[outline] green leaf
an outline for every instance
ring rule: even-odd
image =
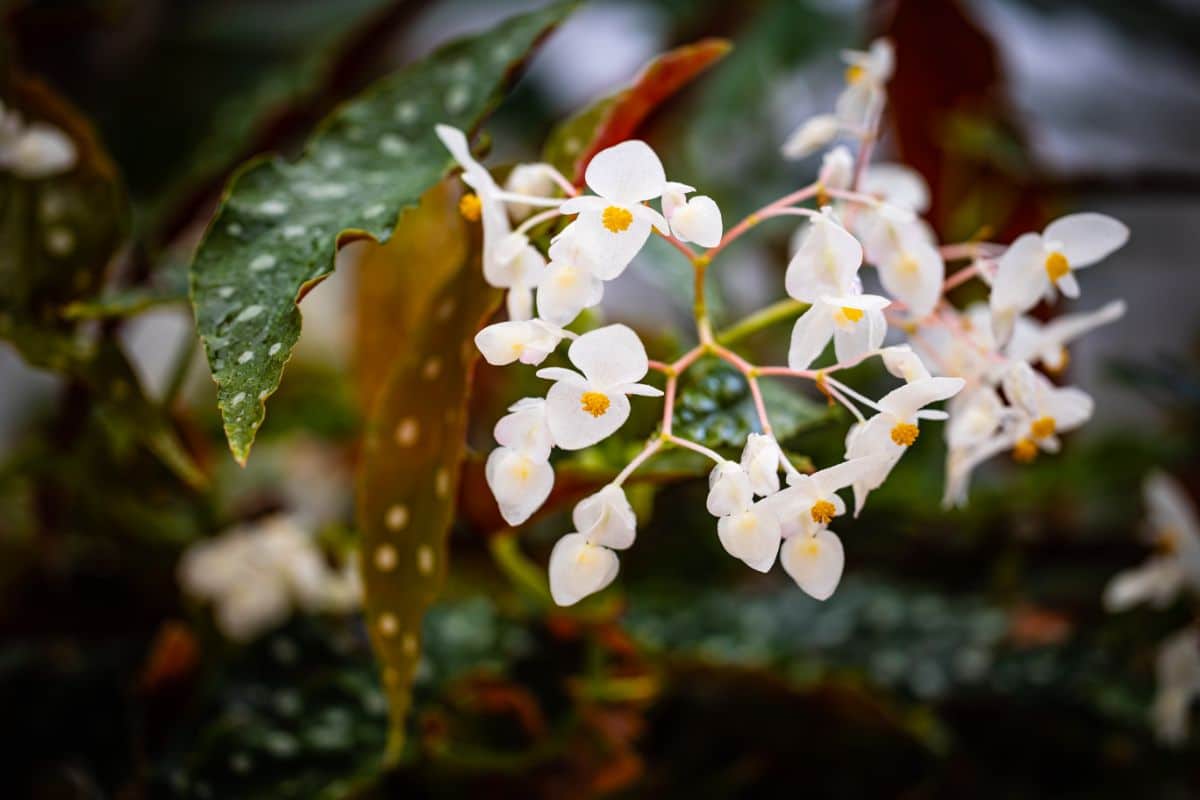
[[[740,451],[748,434],[760,429],[757,413],[745,379],[739,372],[722,362],[707,361],[696,365],[686,375],[687,384],[679,392],[676,421],[676,434],[713,448]],[[774,380],[760,380],[764,402],[776,436],[781,442],[827,421],[830,414],[828,406],[789,389]]]
[[[543,150],[543,160],[554,166],[581,186],[587,162],[599,151],[627,139],[656,108],[730,51],[732,45],[724,39],[711,38],[676,48],[655,58],[637,75],[628,87],[597,102],[556,126],[548,138]]]
[[[310,288],[330,274],[338,245],[357,239],[387,240],[398,212],[413,204],[444,175],[453,162],[433,131],[437,122],[471,130],[496,105],[528,51],[575,7],[570,1],[507,20],[489,32],[446,45],[427,58],[383,80],[327,119],[299,159],[291,164],[277,157],[249,162],[233,178],[221,206],[197,252],[191,271],[191,291],[197,324],[218,389],[218,401],[233,456],[243,464],[265,415],[265,400],[276,388],[301,328],[297,303]]]
[[[485,283],[465,225],[457,213],[454,197],[433,192],[419,211],[406,212],[396,232],[413,242],[405,272],[411,287],[441,283],[409,320],[411,334],[379,394],[367,426],[364,453],[357,481],[357,513],[361,532],[366,614],[373,643],[383,665],[383,681],[392,715],[387,760],[398,759],[404,739],[404,727],[419,650],[422,619],[444,579],[447,532],[454,516],[461,461],[465,453],[466,405],[472,367],[477,357],[472,337],[499,305],[501,293]],[[444,230],[418,239],[416,232],[429,229],[428,216],[440,211]]]

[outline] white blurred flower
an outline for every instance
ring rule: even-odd
[[[1143,498],[1148,518],[1150,540],[1160,551],[1141,566],[1118,573],[1109,583],[1104,592],[1104,603],[1110,611],[1122,611],[1145,601],[1160,607],[1169,604],[1185,586],[1195,591],[1200,590],[1200,524],[1194,507],[1183,488],[1165,473],[1156,472],[1148,475],[1143,485]]]
[[[909,345],[898,345],[880,349],[880,355],[887,371],[894,376],[900,378],[909,383],[931,377],[930,373],[922,360]]]
[[[352,564],[337,573],[327,564],[311,535],[291,515],[278,515],[236,527],[220,535],[191,545],[185,552],[178,565],[178,578],[184,593],[213,604],[216,625],[224,635],[236,641],[248,641],[281,624],[297,609],[311,613],[347,611],[361,603],[357,571]]]
[[[802,159],[830,143],[837,137],[842,124],[835,114],[824,114],[809,118],[790,134],[781,148],[784,157],[793,160]]]
[[[557,187],[553,177],[553,169],[550,165],[542,163],[522,163],[513,167],[505,181],[505,189],[510,193],[535,197],[551,197],[556,193]],[[519,222],[530,216],[534,209],[532,205],[516,202],[508,204],[508,212],[512,221]]]
[[[849,149],[843,145],[832,149],[823,156],[821,167],[818,173],[818,181],[823,188],[831,189],[846,190],[850,188],[853,180],[854,164],[854,159]]]
[[[1151,714],[1156,734],[1163,743],[1172,746],[1180,746],[1186,742],[1188,735],[1188,719],[1191,705],[1200,694],[1200,642],[1195,628],[1189,627],[1168,637],[1160,646],[1156,662],[1157,690]]]
[[[616,431],[629,418],[630,406],[627,395],[660,396],[662,391],[639,382],[648,372],[648,361],[644,347],[634,332],[624,325],[616,324],[588,332],[573,341],[568,352],[569,359],[582,373],[562,368],[544,368],[537,373],[539,377],[555,381],[547,396],[547,418],[557,447],[573,450],[593,445]]]
[[[67,172],[74,168],[78,160],[78,152],[73,140],[57,127],[43,122],[34,122],[26,125],[18,111],[8,110],[0,102],[0,170],[5,170],[23,179],[34,180],[50,177]]]
[[[826,208],[821,215],[813,217],[806,227],[799,246],[789,263],[785,275],[785,289],[790,296],[803,302],[814,303],[824,296],[840,296],[854,294],[862,290],[857,275],[863,256],[862,248],[857,239],[837,222]]]
[[[664,234],[670,233],[666,219],[643,203],[661,196],[666,187],[666,180],[661,161],[647,144],[639,140],[628,140],[597,153],[588,164],[585,174],[586,184],[596,195],[570,198],[559,208],[563,214],[578,214],[578,236],[596,264],[596,276],[605,280],[616,278],[640,251],[654,227]]]
[[[890,79],[894,70],[894,49],[887,39],[874,40],[867,51],[843,50],[842,59],[848,64],[845,75],[847,85],[838,99],[836,107],[837,118],[844,124],[864,129],[871,124],[872,117],[880,112],[885,95],[885,85]]]
[[[922,175],[915,170],[905,165],[893,163],[876,162],[867,167],[864,171],[860,185],[860,191],[878,197],[889,206],[921,215],[928,210],[930,202],[929,188]]]
[[[923,221],[897,219],[889,209],[882,209],[873,215],[869,233],[864,234],[867,255],[877,267],[884,289],[890,296],[903,303],[912,318],[919,320],[931,314],[941,297],[945,273],[944,262]]]
[[[1020,429],[1020,437],[1015,445],[1014,456],[1021,461],[1033,460],[1039,449],[1052,453],[1058,451],[1060,445],[1057,435],[1078,428],[1090,418],[1095,404],[1085,392],[1073,387],[1057,387],[1044,376],[1022,362],[1013,362],[1003,376],[1003,388],[1010,405],[1021,415],[1017,424]]]
[[[1061,315],[1045,324],[1026,316],[1021,316],[1016,319],[1011,337],[1005,349],[1007,357],[1033,365],[1040,363],[1050,370],[1057,372],[1067,367],[1068,353],[1066,347],[1069,343],[1099,327],[1121,318],[1125,311],[1125,303],[1121,300],[1115,300],[1094,311]]]
[[[1063,217],[1049,224],[1041,234],[1032,233],[1022,234],[1001,256],[992,287],[990,300],[994,330],[998,340],[1003,344],[1009,338],[1016,316],[1030,309],[1044,297],[1053,297],[1055,287],[1070,298],[1079,296],[1080,288],[1073,271],[1087,267],[1101,260],[1122,246],[1128,239],[1129,229],[1118,220],[1098,213],[1080,213]]]

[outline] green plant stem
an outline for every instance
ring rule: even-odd
[[[489,548],[495,561],[500,568],[519,590],[535,599],[542,605],[550,605],[552,600],[547,579],[543,570],[526,557],[519,547],[515,531],[509,530],[494,535],[490,540]]]
[[[774,324],[797,316],[809,307],[808,303],[789,298],[777,302],[758,311],[744,318],[730,327],[716,335],[716,341],[723,345],[730,345],[742,340]]]

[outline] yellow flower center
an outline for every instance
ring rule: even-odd
[[[850,307],[841,307],[840,311],[847,321],[851,323],[856,323],[862,319],[864,315],[864,311],[861,309]]]
[[[1060,355],[1059,362],[1053,366],[1043,363],[1046,372],[1054,376],[1061,375],[1068,367],[1070,360],[1070,355],[1069,350],[1065,347],[1060,348]]]
[[[1036,439],[1042,439],[1052,436],[1056,430],[1056,424],[1054,418],[1048,416],[1044,416],[1032,421],[1030,429],[1032,436]]]
[[[482,205],[480,198],[476,194],[468,193],[461,198],[459,204],[460,215],[469,221],[474,222],[478,221],[481,217]]]
[[[610,406],[610,399],[604,394],[599,392],[589,391],[582,394],[581,399],[581,405],[583,410],[595,417],[599,417],[606,413]]]
[[[861,65],[849,65],[845,71],[845,81],[849,84],[855,84],[862,80],[865,77],[866,71]]]
[[[832,503],[826,500],[819,500],[810,508],[811,517],[814,522],[818,524],[828,524],[834,517],[836,513],[836,508]]]
[[[1038,453],[1037,445],[1030,439],[1024,438],[1017,441],[1013,449],[1012,454],[1015,461],[1022,463],[1030,463],[1037,457]]]
[[[900,260],[897,266],[897,270],[903,278],[914,278],[919,272],[919,264],[912,256],[905,255]]]
[[[627,209],[616,206],[607,206],[602,213],[602,223],[606,229],[613,233],[619,233],[628,229],[632,223],[633,219],[632,213]]]
[[[1174,528],[1167,528],[1161,532],[1156,542],[1157,548],[1161,553],[1168,555],[1176,553],[1179,547],[1180,535]]]
[[[1047,273],[1052,281],[1057,281],[1067,275],[1071,269],[1068,259],[1060,252],[1056,251],[1051,253],[1046,257],[1044,265]]]
[[[917,439],[919,435],[919,429],[917,425],[909,423],[898,423],[890,432],[891,438],[895,444],[906,447],[912,445]]]

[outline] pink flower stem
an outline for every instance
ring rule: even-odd
[[[805,201],[817,195],[819,191],[819,185],[815,182],[776,200],[744,218],[736,225],[725,233],[719,244],[708,250],[705,254],[709,259],[713,258],[727,246],[734,241],[764,218],[775,215],[774,210]]]
[[[697,443],[671,434],[665,434],[661,437],[661,441],[665,441],[701,454],[712,460],[718,464],[722,463],[726,460],[716,452]]]
[[[664,407],[662,421],[662,433],[668,436],[672,434],[673,414],[678,379],[677,375],[673,372],[668,375],[664,395]]]
[[[662,446],[664,440],[663,437],[656,436],[648,440],[642,451],[630,461],[622,471],[612,480],[612,485],[620,487],[627,478],[642,464],[659,450]]]

